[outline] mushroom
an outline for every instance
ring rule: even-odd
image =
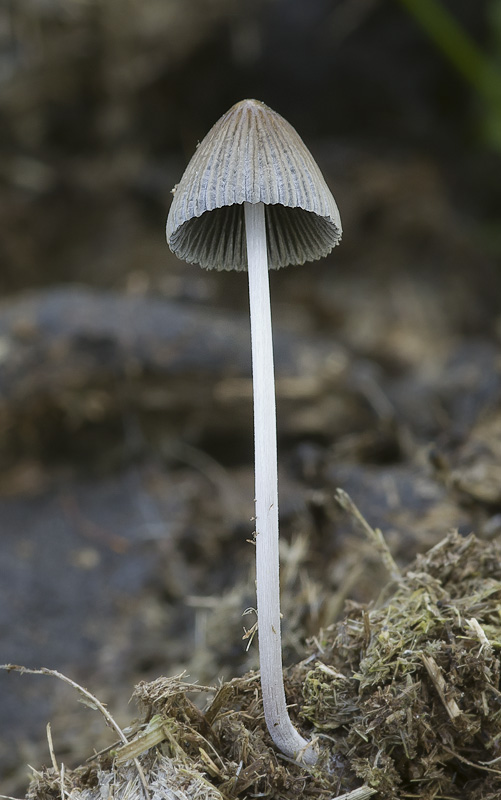
[[[294,128],[274,111],[259,101],[248,99],[236,104],[216,123],[199,145],[176,188],[167,221],[167,239],[170,249],[181,259],[211,269],[248,271],[249,286],[254,410],[256,535],[256,582],[260,671],[265,720],[273,742],[284,754],[310,766],[316,762],[317,754],[311,744],[298,733],[288,715],[283,680],[279,591],[279,546],[276,415],[271,316],[268,269],[315,260],[327,255],[340,240],[342,231],[338,209],[316,163]]]

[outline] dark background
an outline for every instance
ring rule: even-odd
[[[188,669],[191,679],[211,683],[257,665],[257,649],[243,650],[241,611],[252,604],[252,437],[245,275],[209,273],[177,261],[165,245],[164,228],[171,193],[197,143],[227,108],[246,96],[262,100],[291,121],[315,155],[338,202],[344,227],[343,243],[327,260],[271,275],[277,343],[278,394],[284,563],[286,661],[301,658],[303,638],[336,619],[347,596],[364,602],[376,597],[385,577],[331,498],[337,484],[349,490],[372,523],[381,525],[402,565],[455,527],[495,538],[501,528],[499,395],[501,144],[501,83],[467,59],[450,28],[443,35],[453,54],[437,41],[439,17],[424,31],[407,3],[385,0],[14,0],[0,7],[0,661],[58,668],[90,687],[127,724],[133,682]],[[48,679],[0,674],[0,793],[22,793],[27,781],[24,764],[48,763],[44,724],[52,719],[58,759],[78,764],[101,742],[102,727],[89,710],[78,712],[73,694]],[[493,71],[501,67],[501,5],[498,0],[441,2]]]

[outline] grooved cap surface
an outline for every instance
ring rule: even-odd
[[[254,100],[244,100],[233,106],[213,127],[197,148],[175,191],[167,222],[167,240],[170,248],[181,259],[207,268],[247,270],[247,260],[243,203],[265,203],[265,209],[269,266],[275,268],[317,259],[327,255],[340,240],[342,231],[338,209],[315,161],[294,128],[278,114],[261,102]]]

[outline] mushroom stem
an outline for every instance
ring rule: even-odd
[[[261,683],[265,720],[274,744],[285,754],[311,766],[317,758],[315,751],[293,726],[287,712],[282,666],[279,579],[279,541],[276,412],[269,278],[264,204],[244,202],[249,287],[254,406],[256,537],[256,581]]]

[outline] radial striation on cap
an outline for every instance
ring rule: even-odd
[[[198,147],[174,192],[174,197],[167,220],[167,240],[170,248],[179,258],[206,268],[247,270],[247,258],[243,202],[265,203],[269,267],[276,268],[318,259],[326,255],[340,242],[342,231],[339,213],[334,199],[314,159],[293,127],[278,114],[261,102],[254,100],[244,100],[232,107],[213,127]]]

